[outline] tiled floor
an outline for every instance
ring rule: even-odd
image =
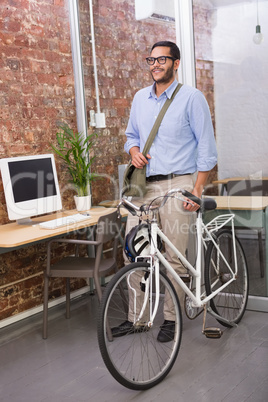
[[[65,319],[63,306],[56,307],[49,311],[49,333],[47,341],[42,339],[42,313],[2,329],[0,333],[0,402],[63,402],[106,401],[125,402],[130,401],[181,402],[268,402],[268,313],[247,311],[238,328],[228,329],[221,327],[224,332],[220,339],[208,339],[202,333],[202,315],[192,322],[184,316],[184,327],[181,348],[176,362],[171,372],[163,382],[154,388],[144,392],[131,391],[118,384],[106,369],[99,352],[96,331],[98,304],[95,296],[85,296],[72,302],[72,311],[70,320]],[[263,295],[265,279],[261,278],[258,257],[258,247],[255,241],[242,241],[247,256],[250,278],[250,293]],[[220,326],[213,318],[209,316],[207,325]]]
[[[102,361],[97,342],[96,328],[98,304],[95,296],[85,296],[72,302],[72,314],[69,320],[64,319],[64,308],[60,306],[49,311],[49,335],[47,340],[43,340],[41,335],[42,315],[40,314],[2,329],[0,336],[0,402],[51,402],[114,401],[118,402],[135,401],[148,401],[219,402],[240,402],[244,401],[267,402],[268,388],[268,313],[247,311],[238,328],[224,330],[223,336],[219,339],[209,339],[202,335],[202,316],[192,321],[184,317],[184,328],[181,347],[176,363],[168,377],[160,384],[154,388],[144,392],[133,391],[123,387],[112,378]],[[216,326],[216,321],[209,316],[209,324]]]

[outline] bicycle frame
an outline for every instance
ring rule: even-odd
[[[106,367],[117,381],[128,388],[135,390],[146,390],[160,383],[168,374],[176,361],[181,344],[183,325],[179,296],[185,292],[184,304],[186,316],[191,320],[203,313],[202,333],[208,338],[220,338],[223,332],[220,328],[206,325],[206,317],[209,312],[223,327],[236,327],[245,313],[248,295],[248,271],[245,254],[241,244],[234,231],[234,214],[228,213],[217,216],[208,223],[202,221],[202,211],[214,211],[218,205],[213,198],[202,199],[183,189],[172,189],[165,194],[154,198],[150,194],[145,199],[146,203],[142,204],[143,200],[137,200],[137,205],[123,198],[118,206],[124,207],[140,221],[128,231],[129,227],[136,223],[129,220],[124,247],[125,255],[131,263],[115,273],[105,290],[100,305],[100,313],[98,321],[98,338],[100,350]],[[194,231],[195,261],[189,258],[191,253],[184,255],[184,247],[180,248],[181,239],[176,239],[177,231],[171,232],[170,236],[163,233],[158,224],[158,219],[165,218],[170,211],[168,223],[181,223],[180,229],[184,229],[183,220],[177,221],[182,216],[174,211],[178,200],[184,202],[182,209],[190,204],[194,207],[186,209],[198,212],[193,215],[196,219]],[[158,211],[172,197],[172,208],[166,208],[158,217]],[[161,242],[165,243],[167,254],[163,253]],[[162,219],[163,229],[167,226],[167,221]],[[168,236],[173,239],[178,249],[173,245]],[[178,269],[172,262],[177,260]],[[179,269],[182,264],[182,273]]]
[[[232,232],[232,238],[235,260],[234,258],[235,268],[234,272],[226,260],[218,245],[212,235],[213,231],[218,230],[217,226],[211,230],[203,222],[202,217],[202,213],[198,211],[196,222],[197,244],[197,250],[196,269],[190,263],[174,245],[170,241],[158,226],[157,220],[154,218],[151,222],[151,255],[149,256],[150,268],[155,273],[155,303],[153,311],[150,301],[149,292],[145,293],[145,297],[141,311],[136,321],[137,322],[141,319],[149,298],[150,308],[150,319],[148,323],[148,327],[152,326],[158,308],[160,295],[159,284],[159,260],[169,273],[175,280],[189,297],[192,301],[194,307],[201,307],[207,304],[207,302],[220,292],[232,282],[236,279],[237,269],[236,249],[234,227],[234,215],[230,215],[220,227],[224,226],[227,222],[231,222]],[[222,258],[229,270],[231,275],[230,279],[216,290],[212,291],[210,295],[203,298],[201,294],[202,276],[202,251],[203,241],[212,241],[217,250],[218,255]],[[196,289],[195,294],[190,290],[181,278],[175,271],[157,247],[157,236],[159,236],[175,253],[184,266],[189,270],[191,275],[196,279]],[[145,282],[152,281],[152,275],[149,275]],[[151,293],[152,291],[152,282],[149,287]],[[218,314],[211,313],[215,316]]]

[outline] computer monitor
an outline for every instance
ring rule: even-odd
[[[4,191],[9,219],[16,220],[20,224],[27,224],[31,223],[31,217],[53,212],[62,209],[62,205],[56,170],[55,162],[53,154],[46,154],[42,155],[26,156],[7,158],[0,159],[0,165]]]

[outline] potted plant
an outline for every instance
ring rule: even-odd
[[[78,211],[87,210],[91,208],[91,202],[90,185],[92,181],[98,177],[98,175],[90,172],[90,167],[95,157],[90,158],[89,154],[95,142],[97,135],[95,132],[85,138],[83,134],[78,132],[76,133],[67,125],[63,125],[59,128],[63,131],[57,132],[56,137],[57,143],[55,147],[52,143],[51,146],[54,151],[66,165],[71,178],[69,181],[76,190],[77,194],[74,198],[75,198],[76,207]]]

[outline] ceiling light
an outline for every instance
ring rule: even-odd
[[[261,44],[264,38],[262,33],[261,32],[261,27],[259,23],[259,19],[258,6],[258,0],[256,0],[257,10],[257,19],[256,32],[253,37],[253,42],[256,44]]]

